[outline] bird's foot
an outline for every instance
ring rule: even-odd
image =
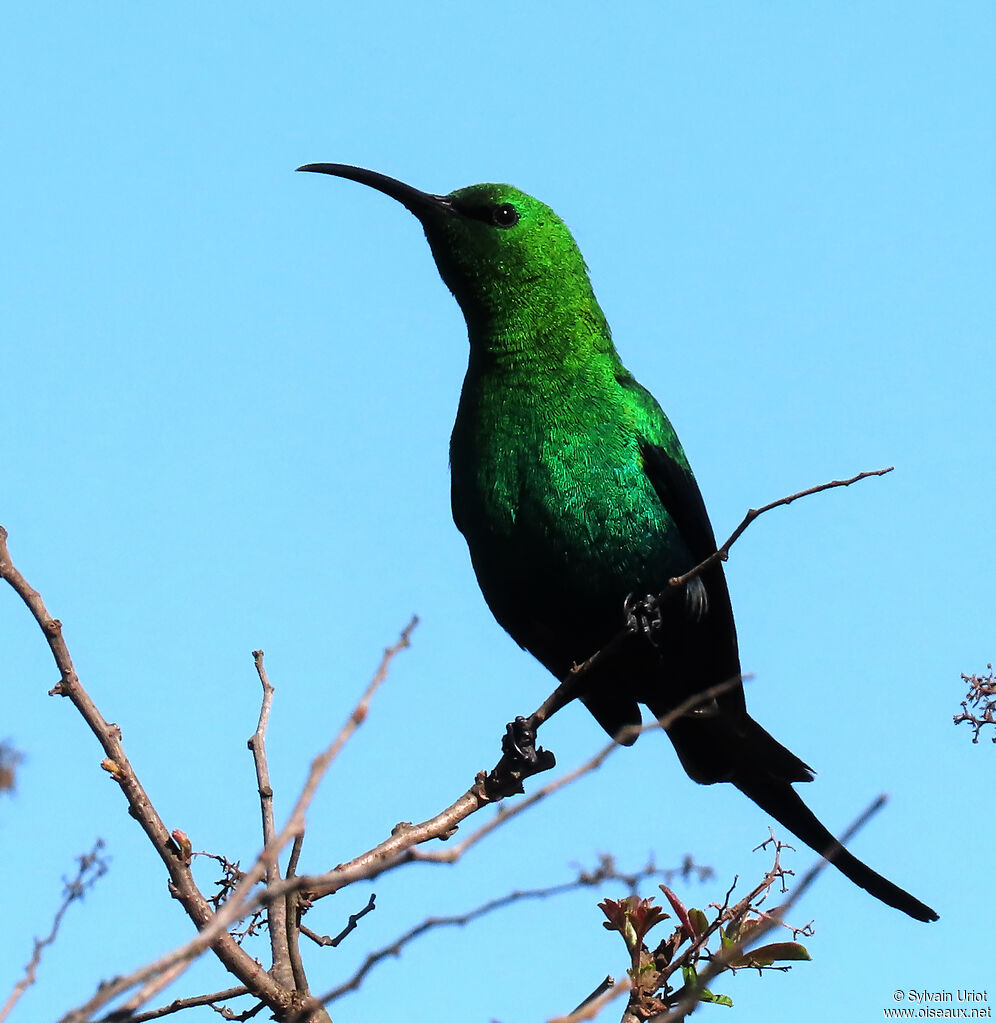
[[[527,778],[552,768],[556,763],[554,754],[536,745],[536,729],[532,719],[519,716],[512,722],[508,723],[502,741],[502,756],[497,765],[483,780],[483,791],[488,800],[492,801],[523,792],[522,782]]]
[[[652,645],[657,646],[660,631],[663,621],[660,596],[648,594],[641,598],[636,597],[631,593],[624,600],[625,627],[633,634],[642,634]]]

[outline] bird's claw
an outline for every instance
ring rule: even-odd
[[[624,599],[624,616],[626,629],[635,634],[642,634],[653,646],[658,646],[664,619],[662,604],[676,592],[669,588],[661,594],[650,594],[640,597],[630,594]],[[694,622],[700,622],[708,612],[709,603],[707,590],[701,578],[696,575],[687,581],[683,588],[686,614]]]
[[[513,721],[507,724],[505,734],[502,740],[502,749],[504,754],[531,764],[536,762],[538,752],[535,745],[536,731],[525,717],[519,716]]]
[[[556,763],[554,754],[536,745],[536,729],[530,719],[520,716],[507,725],[502,741],[502,756],[495,768],[488,774],[483,783],[484,792],[489,801],[524,792],[522,782],[527,778],[552,768]]]
[[[658,642],[658,637],[663,621],[659,597],[649,593],[640,599],[629,593],[624,602],[625,627],[634,634],[641,634],[652,644],[656,646]]]

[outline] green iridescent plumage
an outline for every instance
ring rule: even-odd
[[[480,587],[496,619],[559,679],[621,632],[626,597],[664,592],[669,578],[684,572],[712,553],[716,544],[702,498],[674,429],[653,397],[623,368],[581,255],[567,227],[548,206],[509,185],[481,184],[436,197],[375,172],[337,164],[315,164],[300,168],[346,177],[376,188],[405,205],[421,222],[441,275],[460,305],[468,326],[470,357],[451,443],[453,518],[466,539]],[[655,642],[634,631],[587,675],[580,698],[611,736],[640,721],[640,703],[659,718],[691,696],[740,675],[735,626],[723,570],[718,563],[691,582],[682,598],[665,601]],[[730,690],[672,724],[668,733],[688,774],[701,784],[728,780],[872,895],[920,920],[937,919],[934,911],[866,866],[838,844],[798,796],[792,783],[812,780],[812,770],[749,717],[739,680]]]

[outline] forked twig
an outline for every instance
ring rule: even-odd
[[[210,918],[196,937],[157,960],[127,975],[104,984],[88,1002],[63,1017],[60,1023],[84,1023],[94,1011],[137,985],[168,973],[177,964],[187,966],[207,948],[222,940],[234,941],[227,933],[228,927],[261,905],[306,887],[309,878],[295,877],[276,881],[262,892],[252,895],[252,889],[264,877],[266,863],[278,856],[281,849],[303,830],[306,811],[325,772],[364,718],[374,692],[385,679],[391,662],[398,653],[410,645],[410,636],[418,621],[414,616],[393,646],[386,649],[374,677],[343,727],[327,749],[313,760],[306,782],[287,822],[273,840],[272,847],[265,847],[223,905]],[[280,985],[252,960],[253,970],[250,979],[253,993],[268,1004],[286,1009],[296,994]],[[128,1007],[134,1012],[138,1007],[129,1003]],[[231,970],[241,979],[241,973]],[[148,991],[148,998],[156,992]]]
[[[48,934],[43,938],[34,940],[32,954],[22,977],[15,985],[5,1003],[0,1008],[0,1023],[6,1020],[16,1003],[36,980],[37,972],[45,948],[52,945],[57,938],[64,916],[73,902],[80,901],[107,870],[107,861],[100,855],[105,843],[99,838],[89,853],[77,857],[78,867],[76,875],[72,880],[65,880],[61,904],[55,914]]]
[[[788,505],[801,498],[835,488],[847,487],[861,480],[871,477],[882,476],[895,470],[893,465],[882,469],[862,472],[848,479],[836,480],[809,488],[769,503],[757,509],[749,509],[741,522],[726,541],[711,555],[682,575],[669,579],[668,584],[673,587],[684,585],[688,580],[700,574],[714,563],[728,559],[730,549],[753,521],[765,513],[775,508]]]
[[[102,1018],[97,1023],[147,1023],[190,1008],[208,1005],[215,1007],[215,1003],[243,997],[251,992],[244,986],[238,986],[225,990],[175,999],[166,1005],[144,1012],[123,1017],[120,1011],[113,1012]]]

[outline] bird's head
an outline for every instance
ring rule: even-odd
[[[443,195],[429,194],[378,172],[346,165],[318,163],[297,168],[347,178],[370,186],[402,203],[421,222],[441,276],[456,298],[470,324],[504,317],[523,309],[537,311],[570,300],[572,289],[580,299],[593,301],[583,258],[567,226],[548,206],[510,184],[477,184]]]

